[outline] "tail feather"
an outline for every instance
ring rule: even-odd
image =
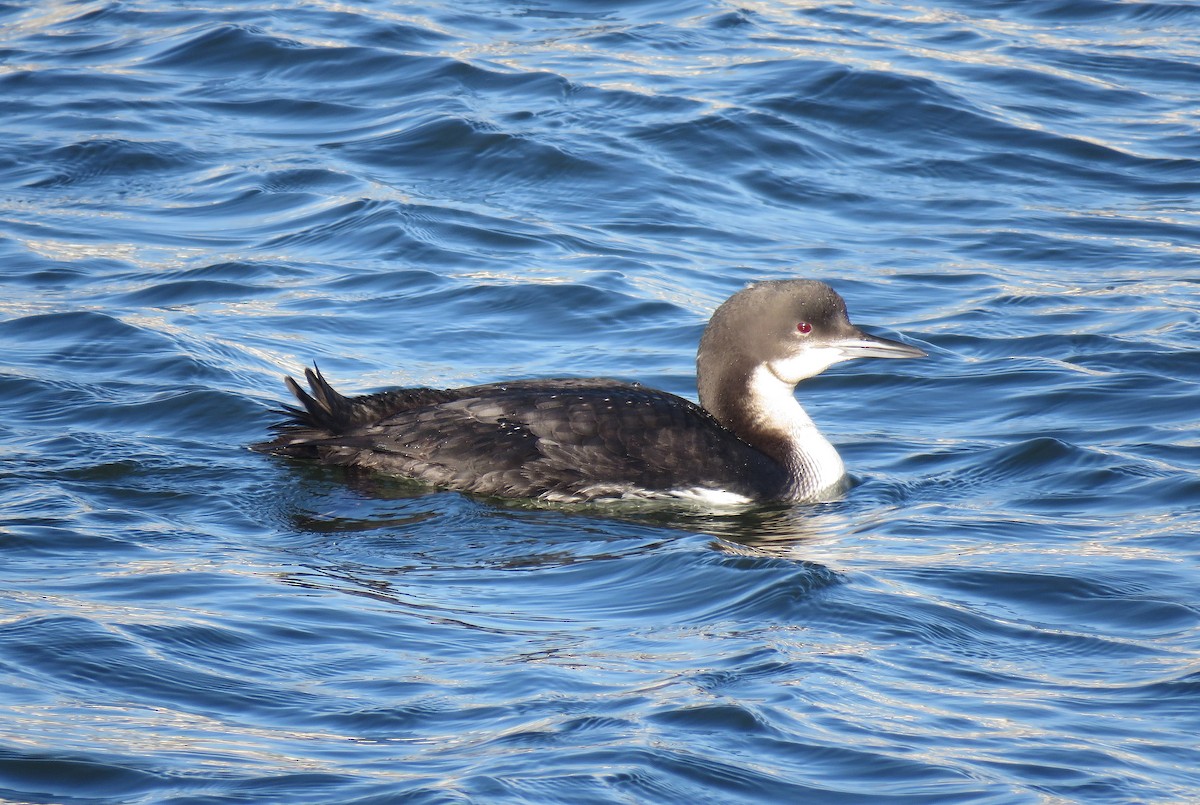
[[[358,429],[378,422],[395,413],[414,408],[446,402],[456,397],[456,391],[427,388],[405,388],[348,398],[334,389],[315,365],[304,374],[309,390],[305,390],[290,375],[283,380],[300,405],[283,404],[276,411],[286,419],[270,427],[278,435],[270,441],[254,445],[255,450],[307,458],[319,458],[323,449],[337,443]]]
[[[305,378],[311,390],[311,394],[290,376],[284,378],[285,385],[300,405],[283,404],[275,411],[287,418],[271,426],[277,438],[252,446],[255,450],[307,458],[317,458],[319,445],[352,429],[356,423],[354,402],[336,391],[325,379],[316,365],[311,369],[305,369]]]
[[[290,376],[285,379],[287,386],[303,407],[303,411],[293,408],[297,422],[309,428],[321,431],[327,435],[338,435],[353,427],[356,423],[355,407],[352,401],[338,392],[325,379],[315,364],[312,369],[305,368],[305,378],[311,390],[311,394],[302,389]]]

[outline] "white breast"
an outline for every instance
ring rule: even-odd
[[[772,430],[783,431],[789,443],[789,468],[803,484],[798,491],[802,498],[810,498],[839,484],[845,476],[844,464],[836,449],[823,435],[794,397],[794,384],[782,379],[769,367],[764,365],[757,368],[751,376],[749,401],[753,415],[760,423],[769,424]]]

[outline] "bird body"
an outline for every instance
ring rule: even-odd
[[[306,370],[307,392],[289,377],[285,381],[302,407],[284,407],[290,419],[276,426],[277,438],[256,447],[268,452],[390,474],[445,488],[483,495],[563,502],[634,498],[672,498],[724,503],[776,500],[814,500],[838,486],[846,474],[840,456],[792,395],[797,382],[851,357],[917,357],[926,354],[914,347],[868,335],[849,323],[842,299],[826,284],[807,279],[757,283],[734,295],[715,312],[703,336],[697,358],[700,405],[679,396],[627,382],[599,378],[522,380],[451,389],[403,388],[350,398],[337,393],[316,368]]]

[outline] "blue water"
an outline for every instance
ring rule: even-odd
[[[725,4],[714,0],[310,3],[35,0],[0,5],[0,800],[33,803],[763,803],[1185,803],[1200,800],[1200,9],[1193,3],[1075,0]],[[842,291],[856,321],[924,346],[930,359],[841,364],[797,393],[842,453],[858,484],[834,503],[741,511],[553,509],[433,493],[251,453],[286,393],[280,379],[315,360],[343,392],[560,375],[627,377],[691,397],[695,343],[714,305],[754,278],[819,277]]]

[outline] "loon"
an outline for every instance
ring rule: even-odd
[[[734,294],[715,311],[701,337],[697,357],[698,405],[682,397],[629,382],[599,378],[522,380],[448,389],[414,387],[347,398],[333,389],[316,367],[304,371],[311,394],[289,376],[284,381],[301,406],[282,406],[287,420],[274,426],[275,439],[255,446],[259,451],[400,476],[437,487],[481,495],[567,503],[632,498],[673,498],[715,503],[804,502],[822,499],[842,487],[846,472],[841,458],[794,397],[795,385],[836,363],[856,358],[917,358],[928,354],[916,347],[865,333],[850,322],[843,298],[827,284],[809,278],[757,282]]]

